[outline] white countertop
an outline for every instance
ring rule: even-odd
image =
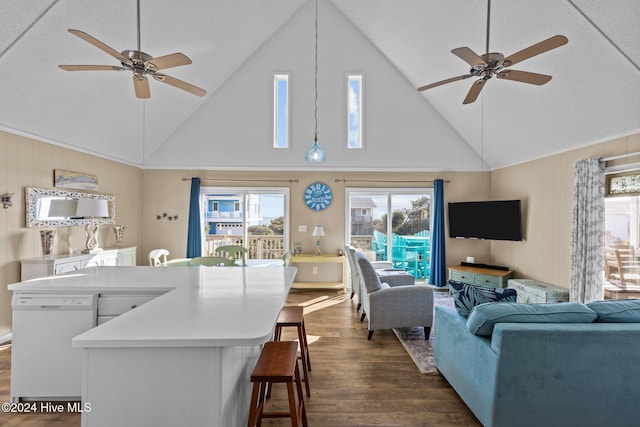
[[[166,293],[144,304],[74,338],[72,346],[85,348],[100,347],[186,347],[258,345],[269,339],[281,308],[285,302],[297,270],[290,267],[273,266],[268,268],[254,267],[92,267],[68,274],[32,280],[9,285],[8,289],[18,293],[28,292],[49,293],[162,292]]]

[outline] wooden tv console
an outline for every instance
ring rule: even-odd
[[[480,267],[458,265],[448,267],[449,275],[449,279],[456,281],[472,284],[488,286],[506,288],[508,279],[512,278],[514,272],[511,270],[505,270]]]

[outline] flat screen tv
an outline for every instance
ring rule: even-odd
[[[518,241],[522,241],[522,223],[521,200],[506,200],[500,201],[454,202],[448,204],[449,226],[449,237],[454,238],[463,238]]]

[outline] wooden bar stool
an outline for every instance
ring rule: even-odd
[[[302,360],[303,376],[302,380],[305,384],[306,394],[310,396],[309,376],[308,371],[311,371],[311,367],[305,326],[304,323],[304,308],[301,306],[286,306],[282,308],[277,321],[274,333],[274,341],[280,341],[283,327],[296,327],[297,329],[300,352],[300,359]]]
[[[260,426],[262,418],[290,417],[293,427],[307,426],[306,410],[304,404],[300,375],[298,365],[297,349],[298,345],[295,341],[266,342],[251,377],[253,388],[248,423],[248,427]],[[264,412],[265,398],[266,389],[274,383],[286,383],[288,392],[289,412]],[[294,381],[297,389],[294,395]]]

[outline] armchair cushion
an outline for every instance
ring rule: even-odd
[[[353,255],[355,255],[361,275],[361,277],[368,293],[371,293],[381,289],[381,283],[377,274],[371,263],[363,253],[357,252]]]
[[[485,303],[492,302],[516,302],[517,293],[515,289],[506,288],[496,288],[487,286],[475,285],[449,280],[449,284],[454,301],[456,309],[461,316],[467,318],[475,306]]]

